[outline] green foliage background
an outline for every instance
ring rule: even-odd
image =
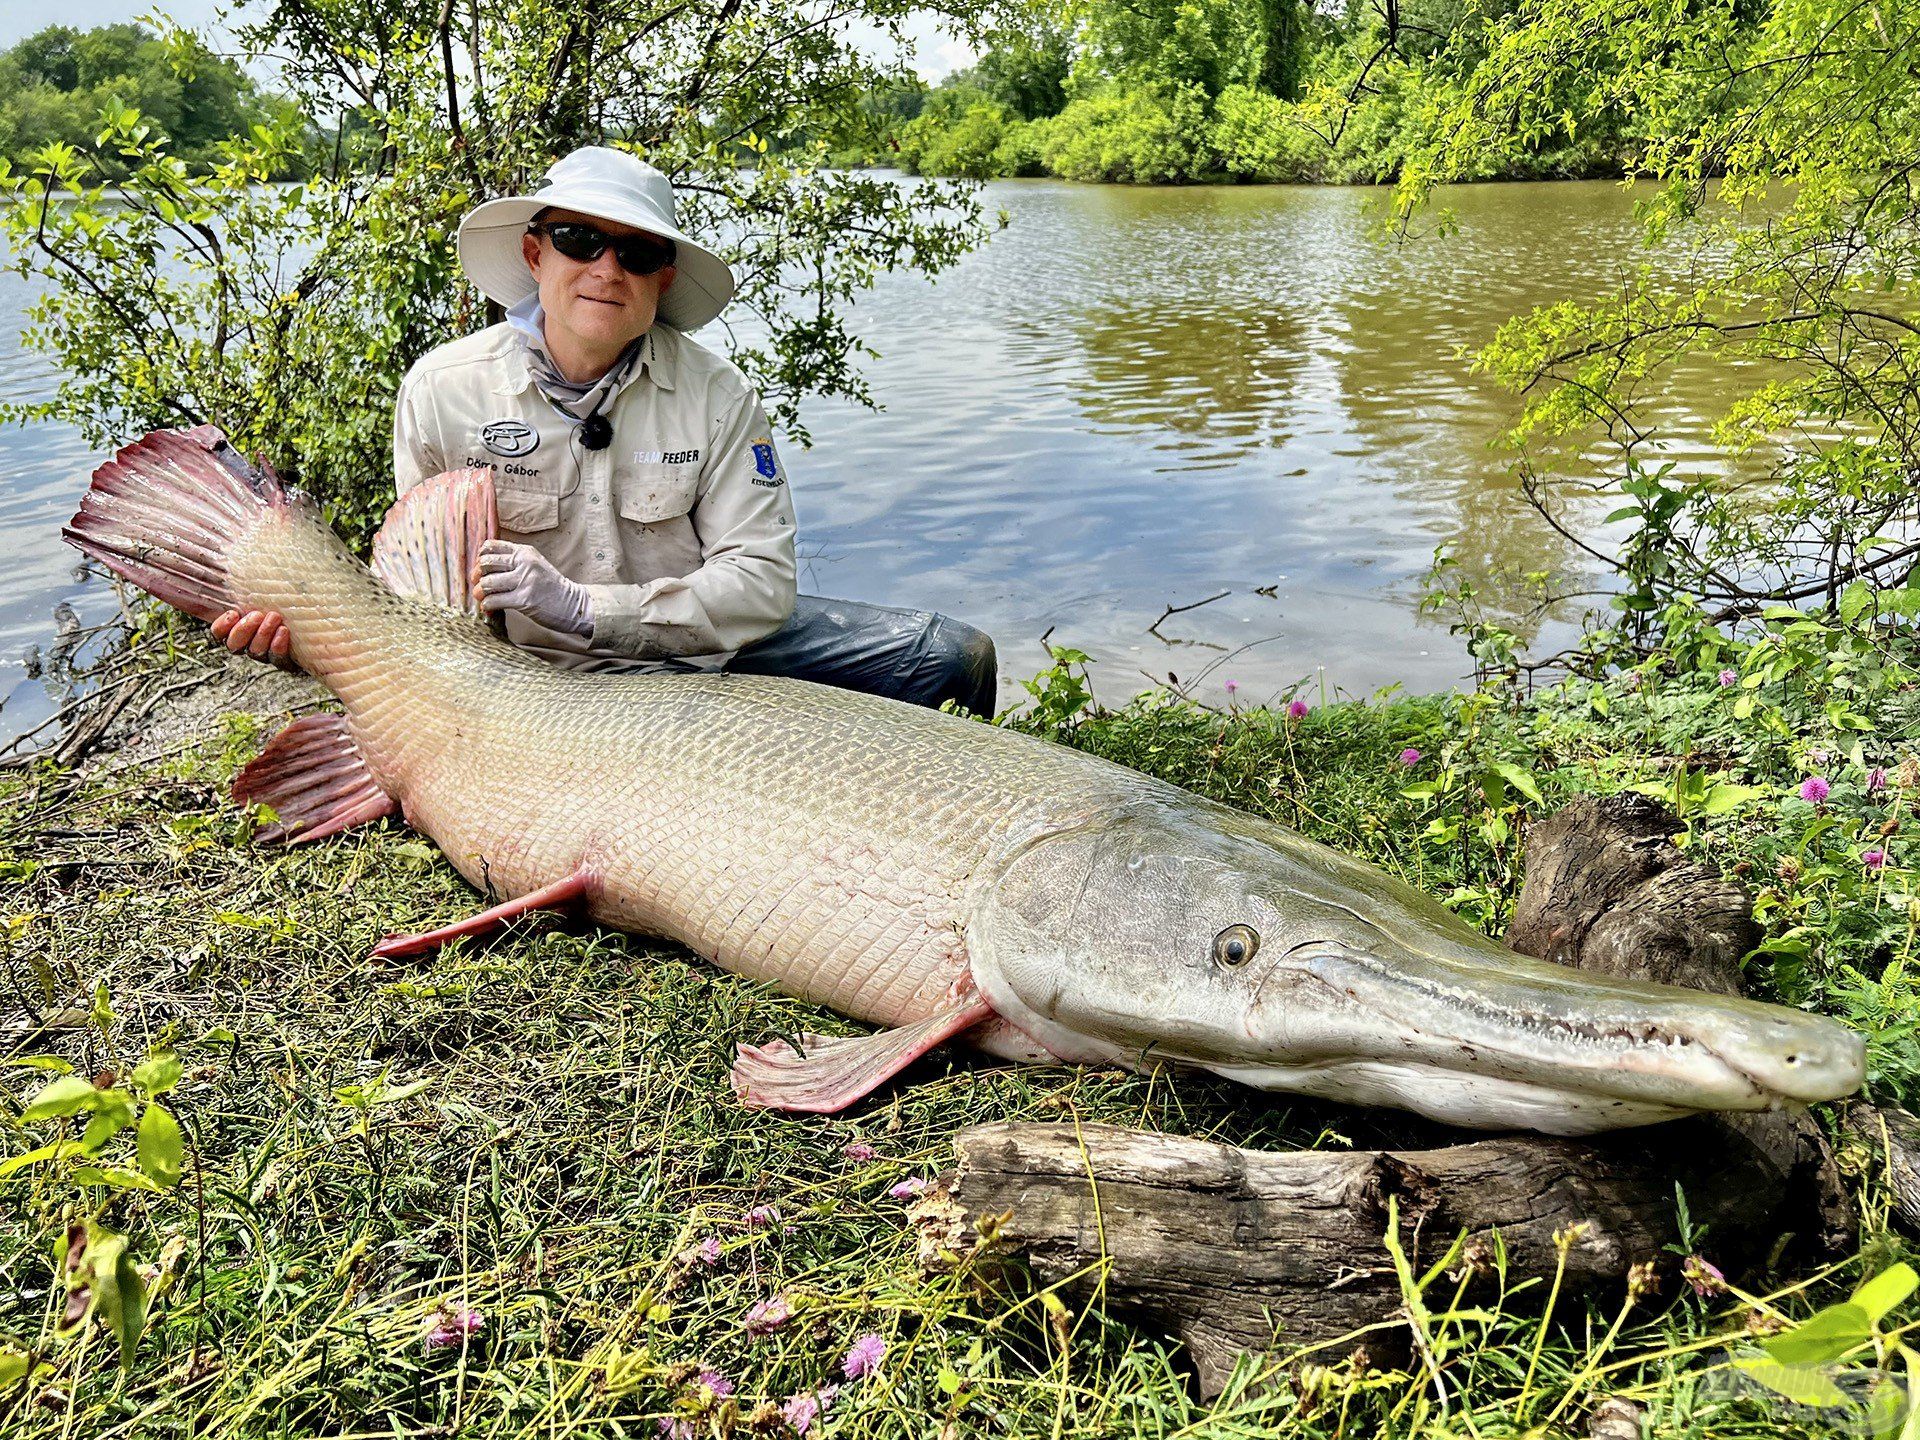
[[[487,309],[454,268],[453,228],[475,202],[533,188],[552,159],[586,142],[640,150],[677,183],[681,224],[720,243],[742,283],[722,326],[750,318],[761,340],[731,348],[789,434],[804,441],[800,398],[830,394],[870,403],[848,304],[882,270],[939,272],[988,233],[969,186],[933,182],[910,186],[829,166],[830,151],[869,124],[859,97],[898,86],[906,72],[898,31],[914,6],[887,0],[796,11],[784,3],[636,4],[608,11],[585,0],[464,0],[460,5],[351,0],[283,0],[241,17],[241,44],[276,58],[286,95],[266,116],[229,136],[189,146],[135,92],[111,83],[83,92],[100,106],[81,139],[53,138],[0,163],[0,216],[14,268],[48,281],[26,339],[56,357],[64,377],[52,400],[0,409],[0,419],[65,419],[101,448],[154,427],[212,423],[316,495],[340,530],[364,540],[391,498],[391,402],[406,367],[433,345],[488,323]],[[1002,13],[995,0],[955,0],[938,11],[964,34]],[[191,51],[190,37],[169,35],[167,54]],[[306,177],[297,185],[266,184],[292,169]]]
[[[163,38],[142,25],[122,23],[83,30],[52,24],[0,54],[0,157],[21,157],[54,143],[88,148],[99,131],[103,112],[131,106],[189,166],[211,163],[221,142],[247,134],[255,124],[299,125],[299,113],[286,98],[264,92],[232,60],[215,55],[191,31],[171,31]],[[276,179],[296,172],[291,162],[276,173]]]

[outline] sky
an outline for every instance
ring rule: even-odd
[[[205,32],[223,9],[234,8],[222,0],[62,0],[57,9],[29,0],[0,0],[0,50],[55,22],[82,29],[113,23],[136,20],[152,13],[163,13],[179,23]],[[916,19],[908,23],[916,43],[915,66],[928,80],[936,80],[975,59],[972,51],[925,20]]]

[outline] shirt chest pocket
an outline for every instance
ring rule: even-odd
[[[518,487],[496,477],[495,492],[499,525],[503,531],[520,534],[531,534],[555,528],[560,523],[560,499],[559,495]]]
[[[697,465],[644,464],[635,466],[620,482],[617,503],[618,512],[623,519],[645,525],[659,523],[686,515],[692,509],[697,497],[699,470]]]

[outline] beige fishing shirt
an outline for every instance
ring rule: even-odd
[[[633,364],[600,411],[612,424],[613,444],[596,452],[581,445],[578,424],[549,401],[533,381],[526,339],[507,322],[438,347],[416,362],[402,383],[395,409],[395,474],[399,493],[444,470],[483,466],[493,470],[503,538],[531,545],[563,574],[588,588],[595,624],[590,638],[554,632],[513,611],[505,615],[510,640],[565,666],[600,669],[626,660],[674,657],[702,668],[718,668],[739,648],[778,630],[792,612],[796,588],[793,508],[766,414],[753,390],[733,364],[661,323],[650,329]]]

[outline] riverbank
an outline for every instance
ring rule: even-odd
[[[949,1163],[952,1130],[989,1119],[1106,1121],[1273,1148],[1423,1143],[1448,1133],[1403,1116],[1249,1094],[1224,1082],[1002,1065],[945,1053],[842,1119],[776,1119],[737,1106],[726,1082],[735,1043],[848,1023],[634,938],[541,917],[489,942],[395,965],[367,958],[379,935],[469,912],[473,895],[423,839],[385,823],[307,849],[259,850],[224,793],[231,776],[313,693],[307,683],[210,651],[184,627],[158,629],[136,660],[163,699],[137,726],[108,727],[76,768],[38,766],[0,776],[0,855],[13,996],[42,1019],[7,1033],[7,1049],[44,1067],[0,1069],[0,1093],[17,1109],[60,1062],[82,1075],[128,1077],[156,1049],[181,1062],[167,1105],[184,1131],[185,1179],[160,1193],[128,1188],[107,1214],[151,1273],[150,1321],[121,1382],[106,1337],[57,1342],[53,1245],[76,1201],[107,1193],[31,1163],[0,1179],[0,1341],[45,1355],[29,1404],[0,1402],[4,1435],[367,1433],[781,1435],[803,1428],[833,1436],[1226,1434],[1420,1433],[1436,1418],[1427,1374],[1361,1371],[1333,1346],[1204,1408],[1189,1396],[1176,1348],[1094,1308],[1083,1312],[975,1264],[924,1274],[911,1221],[915,1189]],[[1768,939],[1749,972],[1757,991],[1831,1012],[1869,1032],[1875,1098],[1916,1102],[1912,808],[1920,787],[1920,701],[1911,640],[1866,616],[1779,621],[1753,646],[1696,638],[1606,682],[1283,709],[1205,708],[1160,694],[1094,710],[1069,660],[1040,676],[1022,725],[1293,825],[1393,870],[1497,930],[1516,889],[1522,827],[1572,794],[1651,784],[1679,806],[1693,847],[1757,890]],[[1858,1266],[1814,1283],[1791,1243],[1759,1292],[1694,1294],[1672,1260],[1652,1297],[1595,1296],[1546,1332],[1525,1297],[1443,1321],[1452,1428],[1541,1424],[1556,1408],[1570,1425],[1609,1392],[1646,1401],[1664,1433],[1831,1433],[1801,1412],[1772,1419],[1715,1380],[1755,1314],[1793,1316],[1842,1292]],[[1882,1266],[1902,1244],[1868,1203],[1867,1264]],[[101,1166],[138,1175],[130,1130],[102,1149]],[[5,1141],[10,1156],[50,1137],[44,1121]],[[1488,1357],[1538,1354],[1530,1376]]]

